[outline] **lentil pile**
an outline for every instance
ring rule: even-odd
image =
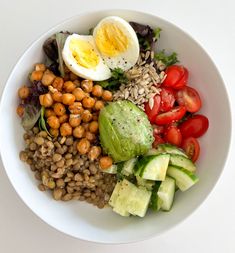
[[[140,109],[144,110],[144,104],[149,101],[150,107],[153,102],[153,97],[161,92],[159,87],[164,80],[166,76],[164,70],[167,67],[160,61],[156,61],[154,58],[154,52],[152,51],[141,52],[138,61],[136,65],[126,72],[126,75],[129,81],[127,84],[122,84],[119,89],[119,90],[114,93],[114,101],[121,100],[128,100],[137,105]]]
[[[108,101],[112,101],[112,93],[98,85],[94,85],[92,81],[88,80],[82,80],[67,69],[66,74],[64,78],[57,76],[43,64],[36,64],[34,70],[30,76],[31,85],[41,85],[43,93],[37,97],[41,107],[45,108],[45,123],[48,129],[39,129],[36,123],[34,128],[29,130],[24,134],[24,138],[26,146],[25,150],[20,153],[20,159],[30,165],[31,170],[35,172],[35,176],[40,182],[38,187],[41,191],[50,190],[55,200],[62,200],[66,201],[74,199],[86,201],[102,208],[107,204],[116,183],[116,177],[107,173],[103,173],[102,169],[106,169],[112,165],[112,157],[104,156],[99,141],[98,116],[100,111]],[[21,100],[16,112],[21,118],[24,113],[25,105],[32,94],[32,87],[25,85],[19,89],[18,94]]]

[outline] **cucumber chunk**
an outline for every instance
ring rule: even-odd
[[[169,166],[166,174],[175,179],[177,187],[182,191],[186,191],[187,190],[199,181],[199,178],[193,173],[184,168],[175,166]]]
[[[196,167],[192,161],[190,159],[185,157],[185,156],[175,154],[171,154],[170,159],[170,165],[181,167],[189,171],[194,172],[196,171]]]
[[[165,150],[151,148],[145,155],[146,156],[158,155],[166,152],[163,151]]]
[[[138,186],[141,186],[146,188],[146,189],[151,191],[153,188],[155,184],[155,181],[151,180],[148,180],[144,179],[137,175],[136,178],[136,182]]]
[[[144,157],[138,161],[135,167],[135,175],[139,175],[141,177],[145,179],[160,181],[162,181],[165,179],[166,175],[166,173],[170,158],[170,155],[168,154],[158,154],[160,155],[146,156]]]
[[[158,193],[159,188],[161,184],[161,181],[156,181],[154,186],[153,186],[151,198],[149,206],[151,208],[155,211],[161,210],[160,209],[162,204],[162,200],[159,198],[157,193]]]
[[[113,207],[113,211],[114,211],[123,216],[129,216],[130,214],[135,215],[142,217],[144,217],[146,213],[150,200],[151,194],[152,193],[144,188],[140,188],[136,186],[127,180],[125,179],[121,182],[117,183],[110,199],[109,204]]]
[[[175,181],[173,178],[167,177],[166,177],[165,181],[162,182],[157,193],[158,197],[162,200],[161,207],[161,209],[165,211],[169,211],[171,208],[173,203],[175,192]]]
[[[161,152],[165,152],[169,154],[174,154],[181,155],[187,157],[187,156],[183,150],[173,145],[166,143],[164,144],[159,144],[157,148],[158,151]]]
[[[136,161],[137,163],[137,158],[133,158],[129,160],[125,162],[124,162],[122,170],[122,173],[127,176],[128,176],[134,173],[134,168]]]
[[[112,174],[116,174],[117,172],[117,166],[118,165],[114,164],[107,169],[105,169],[105,170],[100,168],[101,171],[105,173]]]

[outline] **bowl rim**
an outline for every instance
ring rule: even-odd
[[[221,178],[223,172],[227,165],[231,152],[232,128],[232,117],[230,97],[223,78],[216,63],[212,59],[210,55],[198,41],[190,34],[177,25],[166,19],[161,17],[156,14],[149,12],[141,11],[133,9],[117,8],[108,8],[106,9],[92,10],[81,12],[56,23],[55,25],[50,26],[50,28],[45,31],[28,45],[26,45],[26,49],[22,52],[15,62],[14,66],[10,69],[9,74],[2,92],[0,100],[0,111],[3,106],[4,96],[5,98],[6,89],[9,84],[11,77],[18,66],[18,64],[27,52],[31,50],[34,45],[38,43],[45,35],[51,33],[53,30],[58,29],[62,25],[68,23],[74,19],[93,14],[96,14],[108,12],[131,12],[140,15],[145,15],[150,17],[148,18],[157,18],[172,27],[179,30],[193,41],[206,55],[217,72],[217,73],[223,84],[225,93],[228,103],[228,108],[229,122],[230,130],[228,134],[229,138],[229,142],[227,146],[227,153],[225,157],[225,161],[222,170],[219,172],[217,180],[213,183],[212,187],[204,198],[196,208],[189,213],[185,218],[177,222],[170,227],[157,234],[154,233],[150,235],[144,236],[140,239],[132,239],[128,241],[121,242],[117,242],[100,240],[98,241],[90,239],[86,237],[78,237],[63,230],[53,225],[38,214],[37,211],[31,208],[30,204],[25,201],[23,196],[17,191],[11,178],[8,172],[7,165],[7,161],[2,154],[3,146],[0,141],[0,156],[5,171],[8,179],[13,187],[14,190],[20,198],[25,205],[42,221],[51,227],[55,230],[60,232],[69,237],[83,241],[93,243],[113,245],[135,243],[154,238],[155,237],[163,235],[187,220],[205,201],[209,196],[215,188],[216,185]]]

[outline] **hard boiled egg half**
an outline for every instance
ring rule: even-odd
[[[81,77],[97,81],[105,80],[111,78],[111,73],[110,69],[120,68],[125,71],[134,66],[138,59],[139,55],[139,45],[137,36],[135,32],[128,22],[121,18],[114,16],[103,18],[94,29],[93,36],[73,34],[67,37],[62,53],[63,59],[66,65],[72,72]]]

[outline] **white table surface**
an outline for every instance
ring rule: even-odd
[[[56,0],[20,0],[0,0],[0,94],[1,94],[10,71],[24,50],[40,35],[54,25],[63,20],[84,11],[108,8],[126,8],[140,10],[152,13],[169,20],[182,28],[199,41],[211,56],[219,68],[224,79],[231,98],[235,96],[235,75],[234,71],[235,51],[235,17],[234,13],[235,5],[234,0],[199,0],[195,1],[187,0],[170,1],[148,0],[68,0],[64,1]],[[28,253],[54,252],[58,253],[67,252],[128,252],[175,252],[186,253],[211,252],[215,253],[220,252],[235,253],[235,159],[234,155],[235,147],[232,140],[232,148],[223,174],[215,188],[202,206],[189,218],[177,227],[162,236],[138,243],[126,245],[104,245],[85,242],[67,236],[55,230],[44,223],[24,205],[10,184],[1,162],[0,165],[0,252],[5,253],[23,252]],[[231,101],[232,109],[235,105],[235,101]]]

